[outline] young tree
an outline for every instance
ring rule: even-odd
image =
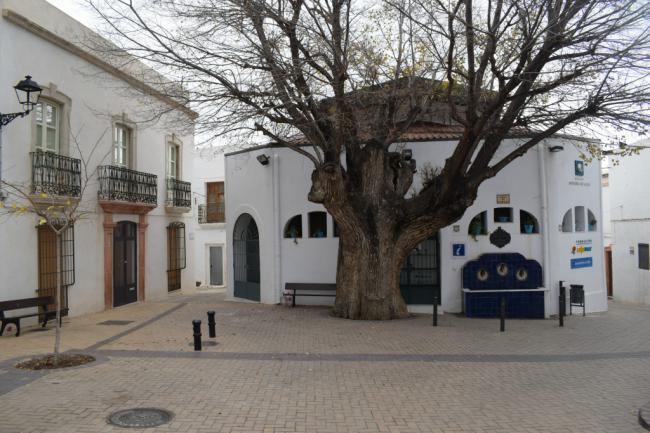
[[[81,157],[78,172],[59,171],[43,175],[48,179],[48,183],[58,183],[61,177],[64,182],[64,186],[75,189],[73,196],[63,195],[58,194],[59,191],[51,192],[41,186],[31,183],[21,183],[2,180],[0,184],[6,196],[5,200],[0,202],[0,215],[7,217],[32,216],[36,218],[38,226],[46,226],[54,233],[56,241],[55,249],[56,253],[55,329],[55,338],[53,352],[55,366],[59,364],[61,339],[61,306],[63,278],[64,272],[62,260],[63,250],[63,239],[66,231],[72,228],[76,223],[94,211],[94,207],[84,201],[85,192],[95,175],[97,169],[89,169],[89,163],[107,131],[103,132],[85,159],[76,136],[72,135],[72,139]],[[37,151],[33,157],[41,160],[57,158],[56,156],[43,151]],[[107,154],[100,159],[100,163],[105,159]]]
[[[217,136],[255,131],[303,155],[314,163],[309,200],[323,204],[336,220],[340,229],[335,315],[356,319],[392,319],[408,315],[399,288],[400,270],[407,255],[422,240],[459,219],[475,199],[480,185],[541,141],[568,128],[588,133],[595,125],[640,132],[648,125],[650,83],[646,78],[650,54],[650,3],[644,0],[390,0],[377,3],[360,0],[159,0],[155,2],[88,0],[106,22],[106,31],[116,46],[95,46],[106,54],[123,49],[149,63],[189,90],[189,94],[169,93],[202,112],[196,130]],[[414,168],[394,150],[402,135],[413,123],[443,119],[457,128],[460,138],[453,153],[415,195],[408,194],[413,182]],[[526,130],[526,137],[516,149],[499,153],[504,138],[514,129]]]

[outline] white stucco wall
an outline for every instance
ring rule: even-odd
[[[67,156],[89,159],[89,172],[93,173],[97,165],[111,163],[113,116],[124,116],[131,121],[139,122],[145,104],[161,104],[158,100],[139,97],[126,82],[105,73],[93,65],[37,35],[2,18],[0,22],[0,55],[3,60],[0,70],[0,99],[2,112],[20,111],[12,86],[29,73],[41,86],[56,90],[70,99],[70,133],[76,137],[81,149],[76,148],[72,139]],[[171,117],[164,117],[157,123],[138,122],[134,129],[135,149],[133,169],[158,175],[158,207],[148,214],[145,285],[147,301],[167,297],[167,241],[166,226],[172,221],[182,221],[189,227],[192,214],[172,215],[165,212],[166,185],[165,176],[167,138],[174,132],[181,143],[181,174],[190,175],[194,132],[171,127]],[[75,225],[75,259],[76,283],[70,287],[69,305],[71,316],[104,309],[104,246],[103,213],[97,202],[97,177],[90,181],[81,205],[89,211],[88,217]],[[37,258],[36,218],[28,215],[4,220],[0,223],[0,273],[3,277],[0,289],[0,300],[35,296],[38,285]],[[13,122],[1,130],[2,178],[8,182],[29,184],[31,173],[32,129],[33,115]],[[0,10],[11,10],[60,35],[72,38],[86,29],[47,3],[37,0],[28,1],[0,0]],[[182,272],[182,288],[193,285],[193,249],[191,239],[187,239],[187,269]],[[138,221],[135,215],[114,215],[114,222],[123,220]]]
[[[225,223],[198,223],[198,205],[206,203],[207,188],[205,183],[225,181],[224,153],[218,149],[206,148],[195,151],[193,159],[192,185],[193,197],[193,207],[192,230],[190,235],[194,240],[194,280],[201,286],[210,286],[209,248],[213,246],[222,247],[223,258],[222,262],[224,282],[223,287],[227,282],[226,253],[227,249]]]
[[[571,142],[555,139],[550,144],[564,146],[563,152],[551,153],[546,146],[534,149],[481,186],[476,201],[459,221],[439,232],[442,309],[449,312],[462,311],[461,272],[464,264],[484,253],[499,252],[517,252],[546,266],[544,255],[544,236],[548,238],[550,261],[547,286],[547,314],[557,314],[558,280],[584,285],[587,296],[587,311],[602,311],[606,309],[602,255],[602,234],[598,223],[596,232],[562,233],[560,227],[565,210],[577,206],[589,208],[601,222],[600,176],[599,167],[587,167],[583,177],[575,176],[574,165],[579,153]],[[338,240],[332,236],[332,219],[328,215],[328,235],[325,239],[307,237],[308,212],[325,209],[307,200],[312,166],[310,161],[287,148],[262,148],[226,155],[226,198],[228,245],[232,245],[232,233],[236,218],[244,212],[250,213],[256,220],[260,234],[261,280],[261,302],[280,303],[283,286],[288,282],[335,283]],[[455,141],[405,143],[404,147],[411,149],[419,167],[428,161],[434,166],[441,166],[452,151]],[[511,243],[500,249],[490,243],[487,236],[468,236],[468,226],[473,217],[483,211],[488,211],[488,232],[501,227],[512,235]],[[541,228],[541,234],[520,234],[519,210],[525,210],[536,217]],[[302,215],[303,237],[295,240],[282,238],[282,232],[287,221],[296,214]],[[540,152],[544,157],[548,190],[549,228],[543,226]],[[514,220],[510,223],[495,223],[492,212],[494,207],[513,207]],[[589,268],[571,269],[571,258],[592,257],[593,265]],[[452,258],[453,243],[465,243],[467,255],[463,258]],[[578,240],[592,248],[590,252],[572,254],[572,247]],[[510,194],[510,205],[496,205],[496,194]],[[326,303],[328,298],[302,298],[300,303]],[[270,157],[270,165],[262,166],[255,158],[262,153]],[[274,170],[277,170],[277,211],[274,212]],[[233,257],[228,253],[228,270],[233,268]],[[229,293],[233,295],[233,278],[229,277]],[[510,140],[503,151],[517,143]]]
[[[650,304],[650,271],[639,268],[638,243],[650,244],[650,203],[647,199],[648,195],[647,188],[650,177],[648,170],[650,163],[650,150],[644,148],[639,154],[618,159],[618,164],[610,166],[610,201],[613,239],[612,243],[613,281],[613,297],[617,300],[639,303]],[[650,146],[650,140],[645,140],[634,144],[640,146]]]

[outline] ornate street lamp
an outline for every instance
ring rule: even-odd
[[[21,80],[14,88],[19,102],[26,111],[6,114],[0,113],[0,130],[3,126],[7,125],[17,117],[23,117],[31,112],[38,102],[42,89],[32,78],[31,76],[27,75],[24,80]]]

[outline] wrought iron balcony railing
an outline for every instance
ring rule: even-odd
[[[187,208],[191,208],[191,183],[171,178],[167,178],[167,193],[166,206],[170,207]]]
[[[211,203],[207,204],[199,204],[198,209],[198,220],[199,224],[212,223],[221,223],[225,222],[225,207],[224,203]]]
[[[98,166],[98,173],[99,185],[98,196],[99,200],[122,201],[137,203],[152,204],[157,204],[157,175],[146,173],[115,166]]]
[[[79,197],[81,190],[81,160],[74,158],[58,155],[54,153],[38,150],[30,153],[32,165],[32,177],[31,190],[32,194],[45,194],[53,196]]]

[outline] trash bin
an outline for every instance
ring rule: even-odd
[[[572,314],[572,307],[574,306],[583,307],[583,317],[586,313],[585,308],[585,302],[584,287],[583,285],[571,284],[570,287],[570,314]]]

